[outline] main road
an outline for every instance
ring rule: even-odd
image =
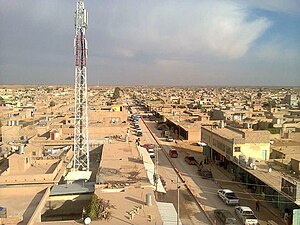
[[[180,202],[179,206],[180,210],[180,217],[183,224],[211,224],[211,221],[215,221],[213,210],[217,208],[228,209],[235,217],[234,207],[228,206],[220,200],[216,193],[219,188],[229,188],[233,190],[240,199],[240,205],[250,206],[253,209],[255,209],[255,199],[253,198],[253,194],[246,192],[233,182],[226,182],[226,177],[221,171],[214,166],[208,165],[203,165],[210,168],[212,171],[216,181],[203,179],[197,174],[197,166],[188,165],[184,160],[184,157],[189,154],[195,157],[198,161],[202,161],[204,158],[201,152],[191,151],[190,148],[184,145],[166,142],[165,139],[160,137],[161,131],[157,130],[155,121],[144,120],[140,121],[140,125],[143,131],[143,136],[141,139],[141,145],[147,143],[156,143],[157,140],[161,148],[158,152],[158,172],[167,183],[167,194],[159,199],[160,201],[172,202],[177,209],[177,184],[176,186],[177,172],[174,170],[174,166],[185,182],[185,184],[180,183]],[[259,219],[259,223],[262,225],[266,225],[268,220],[273,220],[278,224],[282,224],[282,221],[266,210],[258,212],[255,212]],[[166,154],[172,147],[178,150],[179,154],[178,158],[169,158]],[[205,214],[199,207],[199,202],[205,212]],[[187,190],[186,186],[189,186],[190,191]],[[194,197],[196,196],[197,204]],[[209,219],[206,218],[208,214]]]
[[[177,189],[177,178],[178,176],[165,154],[160,150],[158,153],[158,172],[161,177],[166,181],[166,185],[167,193],[158,195],[158,201],[165,202],[173,203],[177,211],[178,207],[177,202],[178,202],[177,195],[179,190],[179,213],[182,224],[187,225],[211,224],[207,217],[198,205],[193,197],[189,192],[185,186],[180,179],[178,185],[179,189]],[[148,143],[157,144],[151,133],[147,128],[144,123],[140,120],[139,124],[143,132],[143,136],[140,137],[141,141],[141,145]]]

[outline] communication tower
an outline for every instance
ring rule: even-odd
[[[88,24],[88,15],[87,11],[84,6],[84,0],[77,0],[77,8],[74,16],[75,22],[74,55],[75,53],[75,111],[74,134],[74,152],[73,171],[89,171],[89,153],[88,130],[88,107],[87,84],[87,69],[86,65],[87,59],[87,46],[86,31]]]

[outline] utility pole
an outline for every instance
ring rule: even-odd
[[[179,182],[179,178],[177,174],[177,183],[176,181],[177,187],[177,225],[178,225],[180,224],[179,220],[180,222],[180,210],[179,201],[180,203],[179,198],[179,192],[180,194],[179,189],[180,189]]]
[[[86,65],[87,59],[87,40],[85,35],[88,24],[88,15],[87,11],[84,6],[84,0],[77,0],[77,8],[74,16],[75,22],[74,55],[75,53],[75,110],[74,133],[74,148],[73,171],[89,171],[89,153],[88,130],[88,111],[87,80],[87,69]]]
[[[154,178],[155,188],[156,196],[157,198],[158,184],[159,177],[158,172],[158,145],[155,145],[154,150],[155,148],[155,161],[154,174]]]
[[[179,183],[180,184],[179,180],[179,176],[178,174],[176,180],[177,196],[177,225],[181,224],[180,223],[180,187]],[[175,183],[175,181],[173,180],[170,181],[173,183]],[[184,181],[183,183],[185,183]]]

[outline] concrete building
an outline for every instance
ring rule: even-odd
[[[200,139],[208,145],[207,152],[211,157],[221,161],[240,161],[244,163],[255,160],[268,160],[270,153],[270,135],[269,131],[260,131],[242,130],[234,128],[227,126],[223,128],[215,128],[211,126],[201,127],[202,132]]]
[[[294,106],[298,106],[299,102],[299,96],[298,98],[297,94],[287,94],[284,99],[284,102],[289,105],[293,107]]]
[[[214,162],[218,165],[225,168],[229,173],[233,174],[235,181],[240,184],[247,187],[250,191],[262,196],[262,200],[272,202],[273,207],[279,208],[282,217],[287,209],[291,211],[296,208],[299,208],[300,202],[300,193],[297,192],[300,184],[298,176],[300,163],[297,157],[297,148],[293,147],[282,151],[277,150],[273,147],[273,151],[270,155],[270,133],[267,131],[257,131],[241,130],[229,127],[220,128],[206,127],[202,127],[202,139],[207,145],[204,149],[204,154],[206,154],[210,162]]]

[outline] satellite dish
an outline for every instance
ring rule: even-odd
[[[86,219],[85,217],[84,223],[85,225],[89,225],[91,222],[91,220],[88,216]]]

